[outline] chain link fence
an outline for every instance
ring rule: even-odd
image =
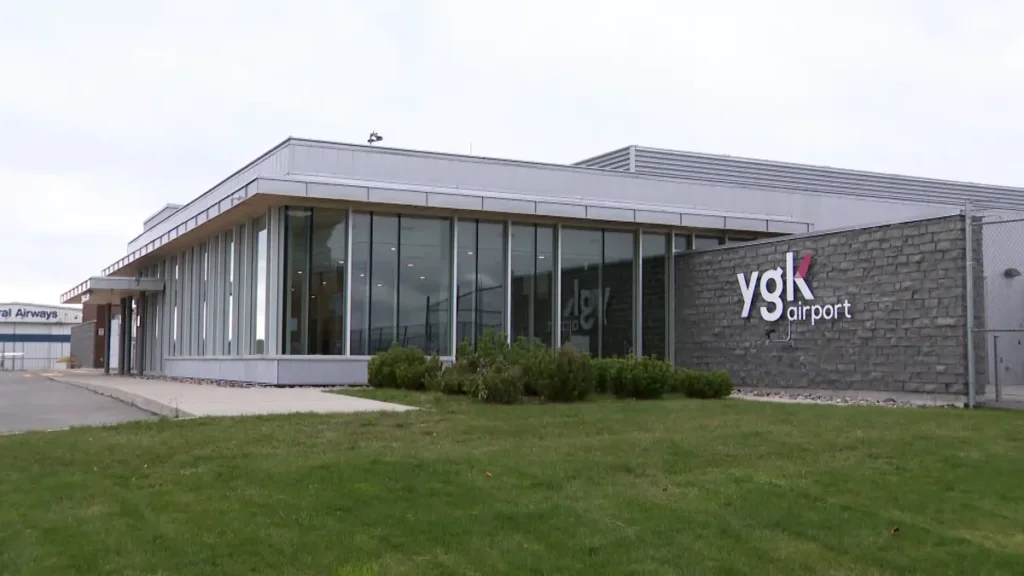
[[[967,278],[971,279],[968,289],[969,301],[967,313],[973,351],[969,350],[969,373],[976,375],[975,387],[979,401],[1024,401],[1024,211],[977,209],[968,204],[964,212],[968,215],[966,234],[972,248],[968,253]]]

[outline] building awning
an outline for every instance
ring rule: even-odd
[[[150,292],[161,292],[164,288],[164,280],[159,278],[145,278],[101,276],[90,278],[61,296],[61,304],[118,304],[123,297],[136,297],[143,293]]]

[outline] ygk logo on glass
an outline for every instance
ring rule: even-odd
[[[838,320],[841,308],[846,319],[850,318],[850,302],[845,299],[843,303],[825,304],[804,304],[815,299],[813,292],[807,282],[812,256],[809,252],[803,256],[798,268],[794,271],[794,252],[789,252],[786,256],[785,277],[782,267],[761,272],[751,271],[749,281],[744,273],[737,274],[743,301],[742,318],[749,318],[756,288],[765,304],[760,307],[760,315],[765,321],[772,322],[779,320],[785,314],[790,321],[801,321],[810,320],[812,325],[818,320]],[[798,291],[801,300],[795,299]],[[783,291],[785,291],[785,303],[783,299]],[[795,300],[797,305],[791,305]]]

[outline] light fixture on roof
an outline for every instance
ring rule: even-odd
[[[373,145],[374,143],[382,141],[384,138],[377,133],[378,132],[372,131],[367,141],[369,145]]]

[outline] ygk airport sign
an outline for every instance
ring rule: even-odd
[[[786,266],[785,271],[780,267],[763,271],[752,271],[748,280],[746,273],[738,273],[737,277],[743,300],[742,318],[749,318],[756,292],[764,303],[760,307],[760,315],[765,321],[772,322],[778,321],[785,314],[789,321],[809,321],[813,325],[820,320],[851,319],[849,299],[826,304],[814,303],[815,297],[807,281],[812,258],[810,252],[804,255],[798,268],[794,271],[794,253],[789,251],[786,255]]]

